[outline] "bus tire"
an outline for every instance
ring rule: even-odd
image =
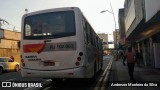
[[[63,81],[63,79],[59,78],[52,78],[51,81],[52,79],[52,83],[59,83]]]
[[[103,66],[103,62],[101,62],[100,71],[102,71]]]
[[[95,80],[97,72],[97,70],[96,61],[94,64],[94,74],[92,78],[92,80]]]

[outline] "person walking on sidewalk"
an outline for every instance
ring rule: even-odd
[[[125,63],[126,57],[124,51],[123,54],[124,52],[123,56],[122,61],[123,59],[123,64],[125,67],[126,64]]]
[[[124,54],[125,54],[125,50],[122,50],[121,53],[121,57],[124,67],[126,65],[125,62],[126,58]]]
[[[128,70],[131,82],[132,80],[133,82],[133,77],[134,67],[135,61],[134,57],[135,55],[134,51],[133,51],[131,46],[127,48],[125,52],[125,56],[127,61]]]
[[[136,50],[135,57],[135,62],[136,62],[138,67],[140,67],[140,63],[141,57],[139,52],[137,51],[139,50]]]

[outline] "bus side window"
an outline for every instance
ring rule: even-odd
[[[85,44],[87,44],[87,34],[86,29],[87,29],[85,20],[83,19],[82,23],[83,27],[84,37]]]
[[[96,47],[98,48],[98,37],[96,37],[95,40]]]
[[[89,42],[90,40],[89,39],[89,35],[90,37],[89,32],[88,24],[89,23],[85,22],[85,26],[86,26],[85,30],[86,34],[86,38],[87,44],[91,43]]]
[[[96,46],[96,34],[94,32],[94,37],[93,41],[95,48]]]
[[[93,45],[93,34],[92,29],[89,25],[89,29],[90,39],[91,45]]]

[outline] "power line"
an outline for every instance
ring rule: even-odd
[[[20,29],[20,28],[12,24],[11,24],[5,20],[1,18],[0,19],[0,28],[7,29],[9,29],[10,31],[10,29],[14,31],[18,31],[15,29]]]

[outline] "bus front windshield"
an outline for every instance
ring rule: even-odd
[[[24,37],[22,38],[27,39],[36,39],[51,38],[51,39],[55,38],[59,38],[64,37],[71,36],[75,35],[76,31],[75,33],[75,19],[74,12],[72,11],[62,11],[60,12],[53,12],[45,13],[29,16],[24,19]]]

